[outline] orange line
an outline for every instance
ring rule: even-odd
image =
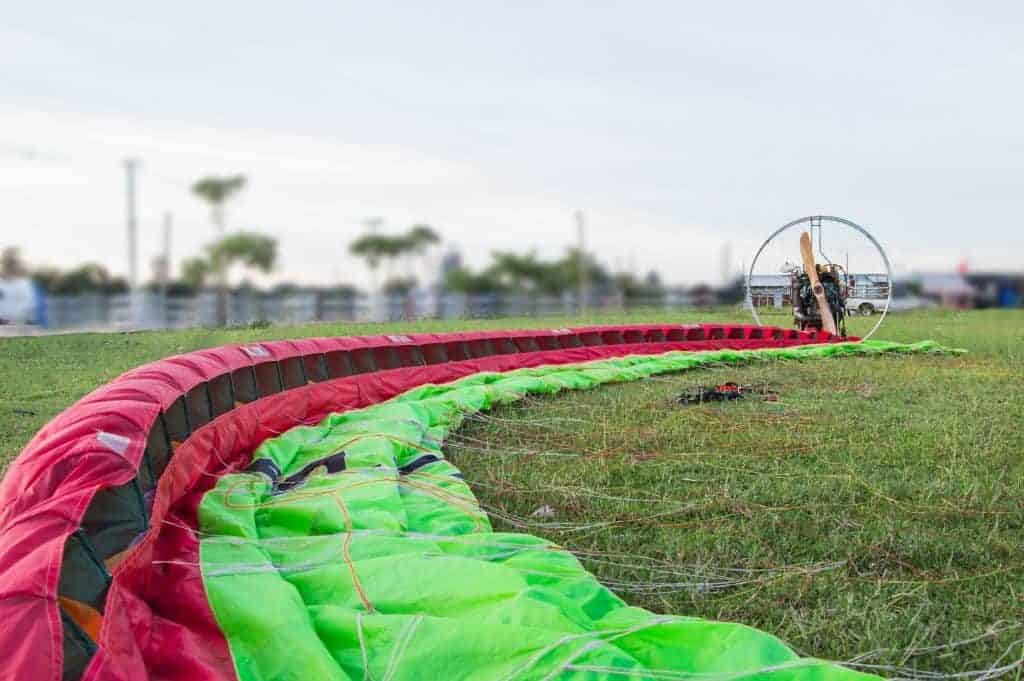
[[[360,580],[353,560],[351,556],[350,549],[353,528],[350,514],[344,502],[339,495],[335,494],[334,496],[339,508],[345,519],[346,531],[345,539],[343,541],[343,550],[344,560],[349,570],[354,586],[361,601],[369,614],[375,612],[373,605],[369,600]]]

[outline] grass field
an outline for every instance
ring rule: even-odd
[[[1001,656],[1005,664],[1024,655],[1024,392],[1024,314],[1017,312],[944,312],[908,313],[890,319],[878,337],[903,341],[929,339],[971,351],[966,355],[842,359],[801,364],[787,363],[703,371],[524,402],[471,420],[447,448],[484,504],[527,519],[538,507],[550,507],[552,517],[533,517],[533,530],[579,552],[589,568],[631,602],[654,610],[738,621],[770,631],[806,655],[948,672],[990,668]],[[221,343],[288,337],[466,328],[552,326],[589,322],[690,321],[747,321],[741,311],[566,319],[299,327],[0,339],[0,462],[7,463],[45,421],[93,388],[142,362]],[[781,399],[680,408],[673,399],[682,389],[725,380],[771,385]],[[868,320],[854,320],[854,333]]]
[[[836,361],[772,364],[698,372],[519,403],[473,420],[448,449],[484,504],[522,518],[547,505],[555,514],[546,523],[568,523],[570,527],[552,531],[541,518],[531,529],[579,552],[588,568],[632,603],[658,611],[742,622],[775,633],[804,654],[832,659],[946,672],[987,669],[1006,653],[1005,664],[1024,655],[1024,402],[1024,314],[934,313],[894,317],[881,337],[902,340],[929,338],[972,351],[967,355],[840,359]],[[726,381],[772,386],[782,399],[680,407],[673,398],[688,387]]]

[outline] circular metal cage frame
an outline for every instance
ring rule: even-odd
[[[756,323],[761,326],[762,322],[753,303],[751,285],[754,272],[760,257],[768,245],[777,237],[790,229],[807,223],[816,224],[820,230],[821,222],[833,222],[848,226],[865,236],[876,249],[884,263],[889,284],[887,297],[881,314],[874,326],[862,339],[865,340],[873,336],[884,320],[890,308],[893,292],[893,275],[891,265],[886,253],[881,245],[867,229],[852,221],[838,216],[820,215],[813,215],[799,218],[784,225],[773,232],[761,245],[756,252],[746,277],[745,288],[745,302],[749,307]]]

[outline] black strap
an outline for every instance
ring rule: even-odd
[[[405,465],[398,468],[399,474],[403,475],[407,475],[431,463],[442,460],[439,457],[433,454],[428,454],[419,457],[408,464]]]
[[[282,473],[278,465],[270,459],[263,458],[252,461],[245,471],[251,473],[257,473],[265,475],[272,483],[272,495],[280,494],[293,488],[306,480],[312,472],[324,466],[328,474],[334,474],[346,469],[346,454],[343,450],[305,465],[302,469],[282,480]]]
[[[264,475],[269,478],[272,483],[276,485],[282,474],[280,469],[274,461],[270,459],[263,458],[252,461],[245,471],[251,473],[259,473]]]

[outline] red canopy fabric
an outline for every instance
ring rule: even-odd
[[[176,356],[134,369],[91,393],[43,427],[11,465],[0,486],[0,650],[3,678],[61,679],[63,628],[57,597],[64,548],[98,490],[126,484],[137,476],[153,423],[180,398],[198,386],[242,368],[338,351],[368,348],[421,348],[443,343],[532,339],[558,348],[514,352],[434,364],[407,366],[313,382],[242,404],[198,428],[176,448],[153,496],[149,529],[114,569],[96,650],[83,679],[127,679],[222,680],[235,678],[227,646],[208,606],[198,568],[198,542],[194,533],[197,503],[221,475],[246,467],[255,448],[263,441],[297,425],[319,423],[328,413],[369,406],[426,383],[444,383],[475,373],[678,350],[747,349],[844,341],[830,334],[741,325],[631,325],[542,330],[519,330],[305,339],[226,346]]]

